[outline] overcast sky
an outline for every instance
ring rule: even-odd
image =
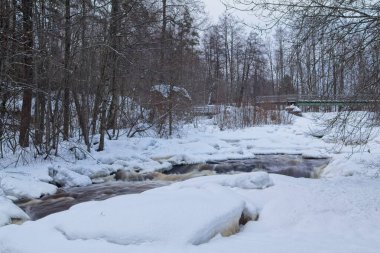
[[[226,8],[222,3],[220,0],[203,0],[205,4],[206,8],[206,12],[209,13],[210,19],[213,23],[218,21],[218,17],[226,10]],[[230,10],[228,11],[233,11],[234,15],[238,16],[239,18],[243,20],[249,25],[259,25],[260,21],[256,16],[249,12],[243,12],[234,10]]]
[[[220,14],[222,14],[226,9],[224,5],[218,0],[204,0],[206,8],[206,12],[208,12],[212,21],[216,22]]]

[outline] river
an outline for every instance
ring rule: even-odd
[[[180,181],[195,177],[219,174],[232,174],[256,171],[263,171],[295,177],[318,178],[321,171],[328,163],[330,159],[306,159],[299,155],[277,155],[257,155],[251,159],[212,161],[202,164],[176,165],[169,171],[164,172],[142,173],[132,173],[124,171],[117,172],[114,179],[105,183],[95,184],[84,187],[60,188],[55,194],[43,197],[39,199],[23,200],[15,203],[20,207],[29,215],[32,220],[36,220],[44,217],[50,214],[66,210],[76,204],[88,201],[98,201],[107,199],[119,195],[140,193],[147,190],[163,186]]]

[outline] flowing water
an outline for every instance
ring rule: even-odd
[[[280,174],[295,177],[314,178],[318,178],[321,171],[328,163],[329,159],[306,159],[299,155],[279,155],[255,155],[255,158],[251,159],[228,160],[220,161],[212,161],[204,164],[186,165],[178,165],[173,167],[167,174],[172,174],[177,173],[181,174],[190,173],[196,171],[212,171],[218,174],[226,174],[257,171],[266,171],[270,173]]]
[[[175,165],[171,170],[166,172],[140,173],[134,173],[123,171],[118,171],[115,175],[115,180],[104,183],[96,184],[84,187],[60,188],[56,194],[45,196],[39,199],[25,200],[16,203],[20,207],[34,220],[42,218],[50,214],[66,210],[76,204],[88,201],[96,201],[103,200],[120,195],[139,193],[151,189],[167,185],[173,182],[180,181],[195,177],[219,174],[232,174],[256,171],[264,171],[296,177],[317,178],[322,169],[328,164],[329,159],[305,159],[298,155],[257,155],[252,159],[230,160],[209,162],[202,164],[180,165]]]
[[[44,217],[50,214],[69,209],[72,206],[79,203],[90,201],[98,201],[103,200],[120,195],[140,193],[147,190],[163,186],[169,184],[166,182],[151,181],[141,182],[113,181],[83,187],[61,188],[54,194],[45,196],[39,199],[25,200],[20,201],[16,204],[24,210],[29,215],[32,220],[36,220]]]

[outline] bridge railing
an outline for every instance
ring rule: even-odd
[[[355,96],[332,96],[326,97],[328,96],[308,95],[277,95],[275,96],[260,96],[256,97],[256,102],[260,104],[261,103],[293,103],[309,101],[310,102],[324,102],[328,101],[333,102],[333,101],[346,102],[370,102],[367,97],[361,96],[363,97]]]
[[[221,109],[219,105],[207,105],[203,106],[195,106],[191,109],[193,109],[193,113],[197,115],[214,115],[219,113]]]

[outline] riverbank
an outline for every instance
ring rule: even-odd
[[[0,171],[0,197],[6,205],[2,205],[0,220],[2,225],[21,219],[26,219],[25,214],[9,201],[27,198],[37,198],[43,195],[52,194],[57,191],[57,186],[48,183],[54,181],[69,187],[88,185],[120,169],[141,173],[159,170],[168,170],[176,164],[200,163],[213,160],[253,158],[255,154],[271,154],[275,153],[298,154],[310,158],[331,158],[331,162],[323,171],[319,180],[297,179],[282,176],[270,175],[276,185],[261,191],[244,189],[244,185],[236,185],[232,191],[241,195],[252,195],[253,199],[247,201],[248,205],[258,205],[261,218],[268,216],[264,221],[291,222],[295,227],[288,232],[300,241],[302,232],[314,237],[321,233],[324,226],[322,219],[326,219],[334,224],[339,215],[343,215],[342,222],[336,230],[332,230],[322,238],[339,250],[338,229],[344,228],[344,234],[351,236],[362,231],[378,235],[379,224],[375,216],[379,215],[379,190],[380,166],[378,160],[380,153],[380,137],[371,138],[362,152],[352,154],[352,147],[346,145],[336,150],[336,143],[332,143],[328,136],[313,135],[314,129],[318,127],[312,114],[306,114],[305,117],[295,117],[293,125],[263,126],[245,129],[220,131],[210,120],[203,120],[197,127],[187,125],[180,138],[160,139],[150,137],[114,140],[106,143],[106,152],[93,152],[85,160],[69,161],[68,157],[64,159],[57,158],[50,161],[34,161],[25,166],[9,167]],[[255,233],[265,234],[274,240],[278,239],[274,231],[280,228],[278,223],[273,222],[271,229],[249,223],[242,231],[253,228],[254,234],[264,241],[253,241],[263,247],[266,240]],[[29,227],[37,230],[45,226],[44,220],[19,226],[8,226],[0,229],[4,233],[14,236]],[[214,241],[220,241],[221,245],[227,242],[232,242],[231,247],[236,243],[252,247],[258,247],[243,239],[250,238],[249,234],[239,233],[238,239],[215,239],[200,248],[211,249]],[[351,246],[368,244],[367,250],[372,249],[377,242],[371,237],[353,241]],[[146,252],[155,251],[151,244],[140,248],[138,243],[132,243],[127,246],[135,252]],[[0,249],[14,249],[15,240],[0,240]],[[303,252],[296,249],[304,245],[297,241],[294,246],[286,245],[295,252]],[[308,222],[313,224],[315,234],[309,234],[306,230]],[[100,244],[117,252],[109,242],[102,239]],[[343,226],[343,221],[353,228],[352,232],[346,232],[347,228]],[[274,206],[278,208],[277,212],[273,209],[269,215],[262,211],[269,210]],[[54,217],[49,219],[60,219],[65,216],[64,212]],[[213,177],[207,177],[202,184],[209,184]],[[124,215],[119,212],[114,219],[123,219]],[[296,202],[301,202],[301,206],[294,209],[289,204],[297,206]],[[88,240],[99,240],[103,236],[99,235]],[[346,247],[346,251],[330,251],[333,252],[355,252]],[[338,199],[337,207],[329,199]],[[222,185],[224,190],[231,190],[231,186]],[[352,205],[349,209],[343,210],[346,203]],[[26,243],[33,247],[34,238]],[[266,198],[265,205],[257,201]],[[321,222],[320,226],[314,223],[314,219]],[[84,210],[78,217],[86,216]],[[71,252],[81,252],[74,247]],[[327,207],[322,203],[330,201]],[[306,242],[315,245],[308,238]],[[269,251],[260,252],[276,252],[274,248]],[[350,217],[356,221],[348,222]],[[278,246],[268,244],[269,248]],[[168,191],[174,188],[164,187]],[[183,226],[189,226],[184,220]],[[368,223],[371,218],[375,223]],[[270,234],[263,233],[268,229]],[[348,188],[356,189],[356,193]],[[296,220],[301,219],[302,225]],[[291,196],[296,196],[293,202]],[[209,206],[205,204],[206,212]],[[345,200],[340,204],[339,199]],[[336,238],[336,245],[332,244]],[[125,248],[119,245],[120,250]],[[298,219],[292,213],[297,214]],[[316,249],[322,249],[316,245]],[[217,251],[223,251],[223,247]],[[263,221],[259,219],[258,224]]]
[[[102,152],[94,151],[81,160],[74,160],[72,155],[68,154],[48,160],[31,160],[25,165],[7,166],[19,158],[15,155],[1,160],[1,165],[6,168],[0,170],[0,187],[10,199],[34,198],[55,192],[57,188],[48,183],[53,181],[64,186],[81,186],[88,185],[121,169],[129,171],[148,172],[159,170],[169,170],[174,164],[192,164],[218,160],[253,158],[255,154],[298,154],[311,158],[332,157],[332,166],[328,166],[322,176],[343,176],[355,174],[373,177],[379,176],[379,166],[376,158],[380,153],[380,137],[374,137],[360,153],[352,153],[352,146],[338,146],[331,142],[328,135],[321,138],[312,134],[320,127],[316,123],[313,114],[305,114],[305,117],[294,117],[294,123],[290,125],[261,126],[244,129],[220,131],[211,120],[199,121],[197,127],[190,125],[185,126],[180,137],[168,139],[161,139],[152,137],[130,138],[121,137],[117,140],[107,140],[106,145],[106,150]]]
[[[59,253],[88,251],[93,252],[192,252],[232,252],[237,250],[248,253],[254,250],[260,252],[329,252],[354,253],[358,252],[373,253],[377,252],[380,246],[380,195],[380,185],[378,179],[354,177],[346,178],[314,179],[294,178],[285,176],[255,172],[250,174],[213,176],[197,178],[138,194],[120,196],[103,201],[95,201],[79,204],[67,211],[51,215],[34,222],[27,222],[20,226],[12,225],[0,228],[0,251],[26,253],[55,252]],[[244,214],[248,223],[240,222]]]

